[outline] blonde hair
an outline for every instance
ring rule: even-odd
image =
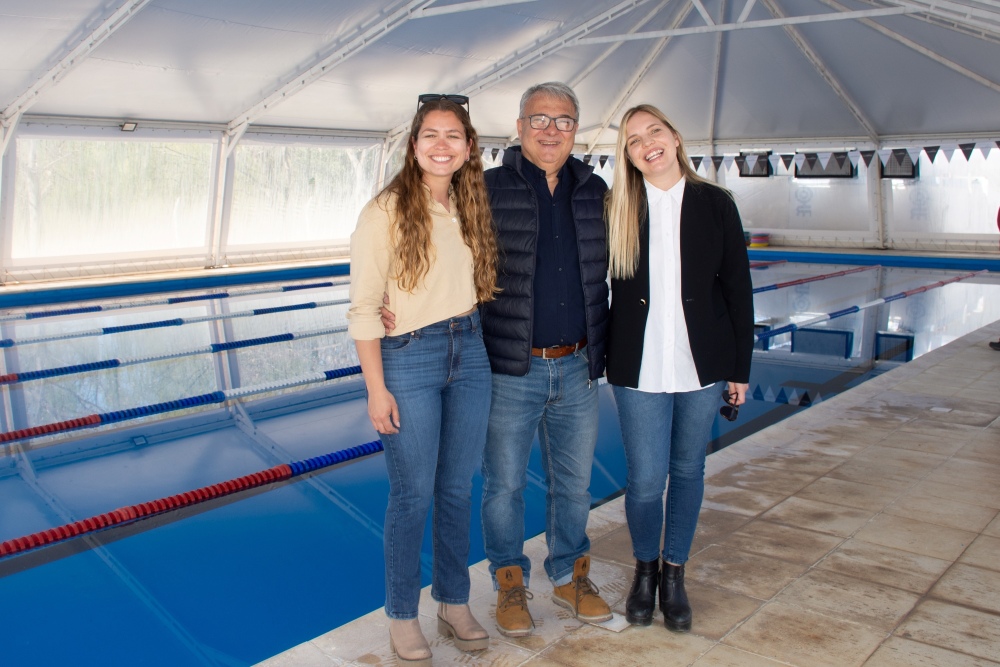
[[[402,169],[375,198],[380,206],[389,211],[388,201],[391,195],[396,195],[396,204],[390,227],[395,246],[397,273],[395,278],[403,291],[412,292],[429,270],[432,260],[430,201],[422,180],[423,172],[415,157],[414,142],[428,113],[438,111],[453,113],[461,122],[470,145],[470,158],[452,175],[451,184],[455,195],[463,239],[473,253],[473,274],[477,298],[480,303],[492,301],[496,292],[497,252],[496,235],[484,179],[477,133],[464,107],[446,99],[424,103],[414,115]]]
[[[627,151],[627,123],[636,113],[643,112],[650,114],[665,125],[677,139],[676,160],[687,183],[708,185],[725,189],[697,174],[691,164],[685,150],[683,138],[670,121],[657,107],[647,104],[641,104],[627,110],[621,119],[615,151],[615,167],[612,186],[605,197],[605,216],[607,225],[609,257],[609,272],[612,278],[629,278],[635,275],[639,260],[640,248],[640,225],[649,212],[643,176],[631,161]]]

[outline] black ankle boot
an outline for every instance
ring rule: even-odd
[[[655,606],[657,582],[659,575],[659,558],[650,562],[636,561],[633,583],[626,602],[626,619],[630,624],[647,626],[651,624]]]
[[[673,565],[664,561],[660,578],[659,605],[664,617],[664,624],[669,630],[677,632],[685,632],[690,630],[692,622],[692,613],[684,585],[684,565]]]

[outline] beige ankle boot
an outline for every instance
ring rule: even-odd
[[[403,667],[431,667],[431,650],[422,632],[417,619],[402,620],[398,619],[389,619],[390,649],[395,653],[398,663]]]
[[[489,637],[487,631],[474,619],[468,604],[456,605],[440,603],[438,613],[438,629],[440,634],[446,637],[450,636],[454,638],[455,646],[464,652],[479,651],[489,647]]]

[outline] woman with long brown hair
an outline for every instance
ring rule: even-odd
[[[354,338],[367,389],[369,418],[383,439],[390,489],[384,532],[386,592],[385,610],[390,619],[390,643],[400,663],[410,667],[430,665],[431,651],[417,621],[421,579],[421,547],[427,515],[433,501],[433,534],[432,597],[439,603],[438,626],[442,634],[453,636],[457,647],[468,652],[488,647],[488,634],[470,614],[468,565],[472,477],[481,464],[491,398],[491,373],[483,342],[477,304],[493,299],[496,282],[497,249],[476,134],[461,96],[425,95],[413,120],[402,171],[363,210],[351,241],[350,335]],[[392,337],[385,335],[379,312],[385,293],[396,319]]]
[[[651,624],[657,589],[666,628],[682,632],[691,628],[692,614],[684,586],[684,572],[702,503],[706,449],[720,396],[721,381],[725,381],[723,415],[734,420],[738,406],[746,400],[753,343],[753,305],[749,265],[739,213],[729,192],[697,175],[689,164],[680,133],[657,107],[641,104],[625,112],[620,126],[613,184],[606,201],[612,298],[606,369],[618,408],[627,462],[626,515],[637,565],[632,588],[626,602],[626,617],[632,624]]]

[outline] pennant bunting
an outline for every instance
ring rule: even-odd
[[[742,155],[738,155],[733,158],[738,167],[740,172],[749,171],[746,167],[746,157]]]
[[[817,154],[819,162],[825,171],[832,156],[832,152],[822,152]]]
[[[491,152],[492,158],[494,160],[496,160],[499,153],[500,153],[500,149],[498,148],[493,148]]]
[[[615,156],[611,155],[612,156],[608,156],[607,164],[609,169],[614,169],[616,162]]]
[[[971,159],[972,154],[976,146],[976,143],[967,143],[965,144],[959,144],[959,147],[964,155],[967,161]]]
[[[911,161],[914,165],[918,164],[920,154],[922,149],[919,147],[912,147],[905,149],[905,150]]]
[[[834,153],[833,158],[839,170],[843,170],[848,159],[847,153]]]
[[[724,160],[723,156],[717,156],[713,155],[711,158],[712,164],[717,171],[722,165]]]
[[[892,154],[892,149],[882,149],[877,151],[878,156],[883,166],[885,166],[887,162]]]
[[[944,146],[941,146],[941,153],[945,158],[947,162],[950,162],[952,158],[954,153],[957,149],[957,145],[948,145]]]
[[[767,158],[771,166],[773,172],[776,173],[778,172],[778,166],[781,162],[781,156],[777,154],[771,154]]]
[[[794,160],[795,164],[798,169],[802,169],[802,167],[806,160],[806,155],[802,153],[796,153],[794,156]]]
[[[933,163],[939,151],[940,146],[927,146],[929,147],[924,147],[924,151],[927,156],[929,161]]]
[[[860,155],[864,162],[866,167],[870,167],[873,158],[875,154],[875,150],[860,150]]]
[[[599,163],[601,168],[604,168],[605,164],[607,163],[608,157],[607,155],[603,155],[599,157]]]
[[[730,155],[726,155],[728,156],[723,156],[723,162],[725,166],[726,170],[731,169],[734,161],[734,156]]]
[[[813,153],[804,153],[805,162],[810,169],[815,169],[818,159],[817,154]]]
[[[754,169],[761,156],[758,154],[746,154],[746,160],[747,170],[751,173]]]
[[[696,172],[700,169],[702,162],[704,158],[703,156],[695,156],[690,158],[694,169]]]
[[[851,162],[853,168],[857,168],[859,162],[861,157],[860,151],[856,150],[852,150],[847,153],[847,157]]]
[[[791,170],[791,165],[795,156],[792,154],[781,154],[780,158],[784,165],[786,170]]]

